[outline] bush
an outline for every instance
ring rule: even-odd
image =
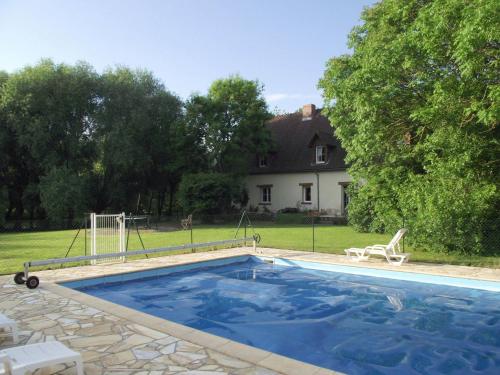
[[[279,224],[295,224],[299,225],[303,224],[308,221],[307,220],[307,216],[303,213],[297,212],[294,213],[281,211],[276,214],[276,223]]]
[[[67,168],[62,167],[52,169],[47,175],[41,178],[40,185],[40,191],[41,203],[50,221],[54,223],[61,224],[66,223],[70,225],[73,219],[81,216],[84,212],[86,204],[85,191],[86,179],[79,176]]]
[[[348,215],[348,223],[353,226],[356,230],[363,232],[375,232],[379,233],[392,232],[400,228],[403,222],[402,213],[397,207],[397,203],[394,199],[394,193],[385,192],[380,185],[368,184],[352,184],[349,188],[349,195],[351,199],[347,209]]]
[[[8,202],[8,196],[7,189],[4,187],[0,187],[0,229],[5,223],[5,216],[7,208]]]
[[[409,210],[406,214],[408,218],[408,224],[413,233],[409,241],[419,245],[445,252],[456,252],[464,254],[487,254],[498,253],[499,243],[499,230],[498,207],[498,194],[494,186],[486,183],[482,184],[478,181],[470,181],[446,176],[439,181],[415,183],[415,189],[401,192],[402,200],[407,201]],[[419,179],[426,180],[429,178],[419,176]]]
[[[186,213],[202,215],[215,215],[229,212],[237,205],[245,205],[248,198],[242,180],[231,175],[219,173],[197,173],[195,174],[189,174],[184,176],[179,187],[178,198],[180,205]]]
[[[438,179],[431,175],[421,176],[412,176],[408,182],[389,186],[376,180],[371,183],[365,183],[358,186],[353,185],[350,189],[351,200],[348,209],[349,224],[359,231],[370,232],[386,232],[392,234],[404,225],[409,230],[408,243],[415,246],[447,253],[454,252],[465,254],[498,254],[500,241],[500,220],[497,213],[500,205],[497,190],[494,185],[466,178],[458,179],[449,171],[440,173],[442,178]]]

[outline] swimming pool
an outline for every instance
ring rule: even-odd
[[[391,278],[390,271],[379,271],[384,277],[348,273],[340,266],[325,266],[326,270],[314,263],[309,264],[283,260],[270,264],[257,257],[247,256],[66,283],[64,285],[103,299],[223,337],[309,363],[350,374],[500,374],[500,293],[489,290],[474,289],[474,282],[467,288],[430,283],[425,278],[418,282]],[[351,267],[359,273],[374,271],[365,268]],[[485,283],[491,290],[498,283]]]

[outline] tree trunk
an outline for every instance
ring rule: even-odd
[[[34,227],[34,212],[35,210],[34,205],[31,205],[29,210],[29,214],[30,228],[33,229]]]
[[[18,188],[17,190],[16,188],[15,201],[15,219],[16,221],[14,225],[15,228],[18,229],[22,228],[22,221],[24,210],[24,206],[22,200],[23,190],[22,188]]]
[[[164,191],[159,191],[158,193],[157,210],[158,217],[161,217],[162,213],[162,211],[164,200]]]
[[[171,216],[173,211],[173,204],[175,192],[175,185],[171,184],[170,183],[169,196],[169,201],[168,212],[169,216]]]
[[[152,203],[153,199],[153,192],[151,192],[149,201],[148,206],[148,211],[147,209],[148,214],[151,214]]]
[[[9,204],[8,209],[6,215],[6,220],[8,220],[11,218],[13,210],[14,210],[13,197],[12,191],[10,188],[8,191],[8,196]]]

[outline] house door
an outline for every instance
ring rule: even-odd
[[[343,216],[347,216],[348,207],[350,199],[348,193],[348,183],[344,183],[343,185],[342,183],[342,190],[341,188],[342,194],[342,214]]]

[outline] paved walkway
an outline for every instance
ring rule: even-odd
[[[17,321],[21,330],[21,344],[26,344],[54,340],[58,340],[82,354],[84,362],[85,373],[89,375],[106,374],[185,374],[200,375],[243,374],[279,374],[270,370],[203,347],[193,343],[138,324],[129,320],[80,303],[74,300],[59,295],[43,288],[31,291],[25,287],[12,285],[4,279],[0,291],[0,310]],[[75,374],[75,370],[66,366],[61,366],[52,369],[52,373],[63,374]],[[11,339],[3,335],[0,339],[0,348],[13,345]]]
[[[199,375],[250,374],[325,375],[333,372],[214,336],[105,301],[53,284],[58,281],[120,273],[253,253],[252,248],[236,248],[209,252],[160,257],[115,264],[90,266],[35,272],[42,282],[38,289],[32,290],[13,284],[11,275],[0,277],[0,311],[16,320],[21,328],[21,344],[57,340],[82,353],[86,374],[184,374]],[[283,257],[320,262],[433,274],[500,281],[500,270],[469,267],[409,263],[399,267],[379,261],[353,263],[343,256],[273,249],[259,249],[263,255]],[[56,374],[74,374],[74,368],[61,366],[53,369]],[[0,348],[13,345],[10,338],[0,333]]]

